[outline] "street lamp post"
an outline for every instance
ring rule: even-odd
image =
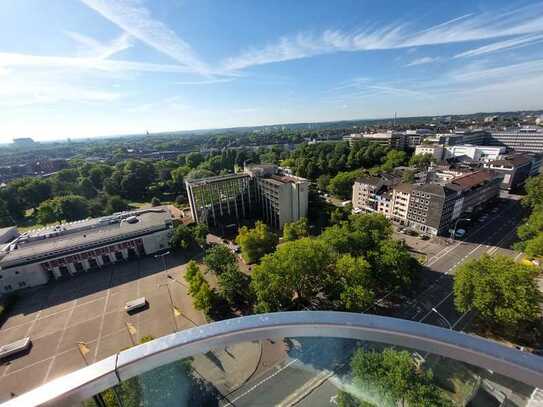
[[[432,307],[432,311],[437,314],[440,318],[446,322],[449,327],[450,330],[453,330],[453,326],[452,325],[445,316],[438,311],[435,307]]]
[[[174,322],[175,331],[178,331],[177,318],[176,320],[175,309],[176,309],[173,302],[173,297],[172,297],[169,283],[167,280],[166,284],[172,310],[172,314]],[[156,259],[160,258],[162,259],[163,267],[163,271],[166,271],[167,267],[166,266],[166,262],[165,257],[171,254],[168,250],[167,252],[160,254],[155,255],[154,258]],[[172,279],[174,279],[169,275],[167,275],[167,278]]]

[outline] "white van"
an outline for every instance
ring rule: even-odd
[[[130,301],[125,304],[125,310],[126,312],[130,312],[144,307],[148,304],[145,297],[142,297],[137,299]]]
[[[26,337],[16,341],[9,344],[4,345],[0,347],[0,359],[1,359],[26,350],[30,347],[31,343],[30,337]]]

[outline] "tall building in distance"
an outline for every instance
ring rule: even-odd
[[[252,218],[261,219],[275,229],[280,229],[287,223],[293,222],[307,216],[309,184],[308,180],[288,174],[275,165],[268,164],[256,165],[245,166],[244,172],[195,180],[186,182],[187,192],[192,215],[195,222],[200,223],[205,223],[213,227],[219,227],[234,224],[239,224],[242,220]]]

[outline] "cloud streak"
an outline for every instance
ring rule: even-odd
[[[261,48],[253,48],[246,51],[237,56],[226,59],[223,64],[224,68],[228,70],[239,70],[253,66],[277,62],[286,61],[333,53],[407,48],[446,44],[516,36],[539,33],[543,32],[543,3],[507,11],[464,15],[419,31],[414,30],[407,24],[394,23],[376,28],[372,26],[353,32],[345,32],[338,30],[327,30],[320,34],[302,33],[290,37],[286,36],[281,38],[277,42],[269,44]]]
[[[162,22],[154,19],[148,9],[143,6],[141,1],[135,0],[80,0],[87,6],[107,19],[127,33],[160,52],[170,57],[178,63],[197,73],[208,75],[211,71],[207,64],[200,59],[189,44],[178,36],[174,31],[169,28]]]
[[[405,65],[408,66],[416,66],[420,65],[429,64],[433,63],[439,60],[439,58],[427,57],[423,57],[416,59]]]
[[[92,38],[82,34],[74,32],[67,32],[65,33],[79,45],[79,52],[82,57],[90,57],[100,59],[106,59],[116,54],[133,46],[133,39],[128,33],[122,33],[119,37],[108,43],[102,43]]]
[[[184,73],[193,72],[188,68],[180,65],[158,64],[121,60],[114,60],[102,59],[98,57],[68,57],[46,56],[39,56],[26,54],[8,53],[0,53],[0,68],[18,67],[37,68],[66,68],[86,70],[95,70],[111,72],[123,72],[127,71],[148,72],[173,73]]]
[[[533,45],[539,43],[543,41],[543,34],[538,34],[534,35],[531,35],[513,38],[502,41],[496,42],[460,53],[454,56],[454,58],[474,57],[488,54],[502,51],[520,48]]]

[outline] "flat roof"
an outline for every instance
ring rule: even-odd
[[[41,230],[36,233],[27,235],[23,234],[18,241],[14,240],[15,247],[0,259],[0,266],[7,267],[15,265],[21,260],[49,254],[54,255],[57,251],[59,256],[64,252],[75,249],[79,246],[83,246],[80,251],[85,251],[87,246],[106,244],[117,238],[127,234],[127,238],[150,231],[155,230],[165,225],[172,217],[166,208],[154,208],[133,212],[128,212],[114,216],[92,219],[85,222],[66,224],[66,228],[55,236],[51,235],[56,229]],[[137,218],[138,222],[130,223],[125,220],[133,216]],[[35,240],[24,241],[25,235]],[[46,237],[48,231],[50,237]]]

